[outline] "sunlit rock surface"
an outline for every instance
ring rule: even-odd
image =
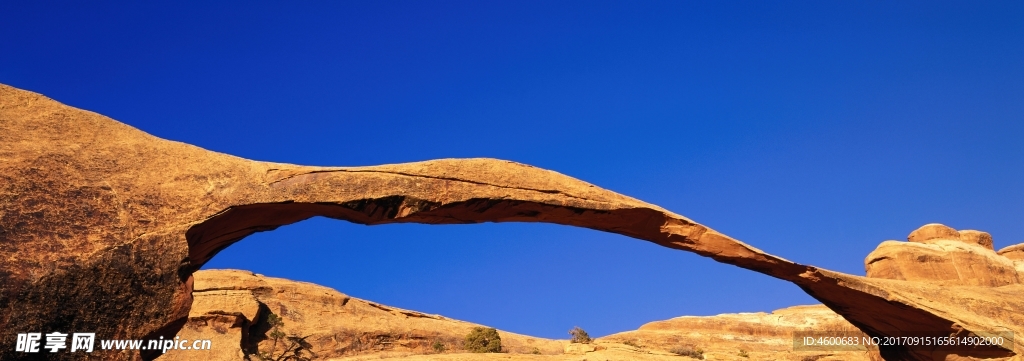
[[[0,84],[0,260],[0,342],[13,345],[18,332],[95,332],[100,339],[152,339],[175,336],[188,321],[192,303],[193,273],[223,248],[253,233],[319,216],[371,225],[406,222],[440,224],[491,222],[547,222],[612,232],[681,250],[792,282],[870,336],[898,335],[920,331],[974,334],[1002,330],[1024,333],[1024,291],[1006,275],[981,275],[990,265],[971,271],[955,285],[923,280],[872,278],[844,274],[795,263],[767,253],[665,209],[547,170],[496,159],[451,159],[368,167],[315,167],[252,161],[158,138],[101,115],[70,107],[34,93]],[[974,348],[949,352],[901,347],[881,348],[880,354],[890,360],[930,360],[963,357],[1008,358],[1022,351],[1005,346]],[[112,360],[156,358],[160,353],[150,350],[142,352],[98,352],[95,357]],[[0,359],[34,358],[3,346]],[[53,359],[77,359],[71,353],[57,353]],[[924,241],[950,235],[939,230]]]
[[[206,270],[195,272],[195,300],[188,322],[177,336],[189,340],[212,339],[217,345],[209,351],[171,350],[160,360],[206,360],[210,361],[254,359],[259,351],[279,356],[291,342],[285,338],[275,346],[266,320],[269,314],[278,315],[285,322],[281,328],[285,335],[301,337],[309,348],[299,353],[314,360],[356,359],[405,359],[419,355],[466,360],[486,360],[507,357],[544,360],[578,360],[580,356],[597,359],[619,359],[680,360],[672,351],[684,347],[701,350],[707,359],[720,360],[766,359],[799,361],[809,358],[820,360],[872,360],[872,351],[849,352],[792,351],[794,331],[834,331],[857,332],[856,328],[824,306],[797,306],[766,313],[744,313],[702,317],[683,317],[648,323],[639,329],[599,338],[590,344],[572,344],[567,340],[553,340],[526,336],[500,331],[504,353],[497,355],[468,354],[463,348],[463,337],[478,325],[441,316],[400,309],[350,297],[331,289],[313,284],[263,276],[236,270]]]
[[[901,280],[935,282],[943,284],[994,287],[1019,284],[1020,278],[1013,260],[996,253],[992,247],[992,238],[988,233],[970,230],[959,232],[949,227],[938,224],[930,224],[915,230],[908,238],[909,242],[885,241],[864,259],[867,277]]]
[[[239,359],[262,352],[277,355],[284,353],[285,347],[300,344],[291,342],[287,337],[300,337],[309,345],[301,354],[321,359],[360,355],[393,356],[462,352],[463,339],[473,328],[483,326],[440,316],[402,309],[350,297],[330,288],[313,284],[257,275],[247,271],[227,270],[205,270],[196,272],[193,309],[179,336],[191,340],[226,336],[230,338],[209,351],[181,350],[171,351],[160,360],[193,360],[199,358],[214,360]],[[499,331],[504,348],[511,353],[562,354],[563,342]],[[284,321],[280,329],[286,336],[275,345],[267,319],[272,313]],[[242,319],[235,328],[227,328],[208,320],[231,314]]]
[[[687,316],[645,324],[635,331],[622,332],[602,338],[603,340],[629,344],[640,350],[649,349],[669,351],[682,345],[702,349],[709,359],[722,360],[790,360],[801,361],[806,359],[823,360],[880,360],[876,349],[866,349],[862,351],[794,351],[793,343],[794,333],[800,331],[831,331],[862,335],[858,329],[834,312],[822,305],[795,306],[774,311],[770,313],[740,313],[701,317]]]

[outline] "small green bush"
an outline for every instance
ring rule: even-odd
[[[256,359],[262,361],[311,361],[315,356],[312,352],[312,345],[305,340],[310,336],[289,336],[281,329],[284,325],[283,319],[279,316],[273,313],[269,313],[264,321],[266,325],[270,327],[269,332],[266,336],[273,341],[269,346],[269,350],[257,350]],[[278,346],[283,347],[280,351]]]
[[[501,339],[495,328],[474,327],[471,331],[465,338],[465,343],[464,348],[468,351],[476,353],[496,353],[501,352]]]
[[[433,345],[432,343],[432,348],[435,352],[439,353],[443,353],[446,349],[446,347],[442,342],[438,341],[434,341]]]
[[[704,360],[703,350],[692,346],[678,346],[671,349],[670,352],[676,355],[688,357],[700,360]]]
[[[593,342],[588,333],[579,327],[577,326],[568,332],[571,336],[570,343],[580,343],[587,344]]]

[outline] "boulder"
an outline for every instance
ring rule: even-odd
[[[923,226],[911,232],[908,238],[908,242],[919,243],[934,243],[944,241],[958,241],[970,244],[975,244],[993,251],[993,243],[991,235],[986,232],[974,230],[964,230],[958,231],[945,225],[936,223],[932,223]]]
[[[976,244],[990,250],[994,250],[994,246],[992,238],[990,234],[986,232],[974,230],[959,230],[961,241],[971,244]]]
[[[936,223],[931,224],[927,224],[911,232],[907,239],[908,242],[923,243],[930,243],[931,241],[942,240],[951,240],[960,241],[960,233],[951,227]]]

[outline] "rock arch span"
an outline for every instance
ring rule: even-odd
[[[18,332],[95,332],[105,338],[133,339],[173,335],[185,322],[191,302],[191,273],[225,247],[255,232],[268,230],[318,215],[365,224],[409,222],[440,224],[492,222],[547,222],[611,232],[690,252],[792,282],[871,335],[883,336],[916,331],[980,333],[999,328],[1024,332],[1024,302],[1020,288],[943,287],[927,283],[864,278],[801,265],[764,252],[670,211],[551,171],[512,162],[490,159],[452,159],[369,167],[313,167],[252,161],[158,138],[97,114],[69,107],[35,93],[0,85],[0,259],[5,260],[0,269],[0,340],[10,345]],[[936,351],[894,347],[880,350],[887,359],[931,360],[957,356]],[[989,358],[1017,357],[1012,347],[979,347],[962,353],[966,356]],[[107,359],[156,358],[156,353],[109,353]],[[7,348],[0,350],[3,360],[24,357]],[[962,302],[965,294],[973,298],[971,303]]]
[[[662,208],[600,188],[558,173],[514,162],[492,159],[445,159],[424,162],[368,167],[322,169],[292,169],[268,180],[248,203],[233,205],[193,226],[186,233],[190,250],[190,261],[197,266],[206,262],[218,250],[250,234],[318,216],[371,225],[394,223],[465,224],[488,222],[544,222],[595,229],[653,242],[666,247],[694,252],[724,262],[785,279],[794,279],[806,268],[766,253]]]

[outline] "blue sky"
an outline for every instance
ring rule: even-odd
[[[39,92],[64,103],[110,116],[154,135],[252,159],[314,165],[370,165],[452,157],[495,157],[546,167],[667,208],[781,257],[848,273],[863,274],[863,259],[881,240],[901,239],[918,226],[932,222],[992,232],[997,248],[1024,241],[1024,6],[1019,2],[585,2],[560,1],[219,3],[8,2],[0,3],[0,83]],[[218,255],[207,268],[235,268],[326,285],[356,297],[538,336],[563,338],[577,324],[596,336],[632,329],[646,322],[680,316],[769,310],[814,301],[795,286],[690,254],[615,235],[545,224],[419,225],[363,226],[323,219],[315,219],[247,238]]]

